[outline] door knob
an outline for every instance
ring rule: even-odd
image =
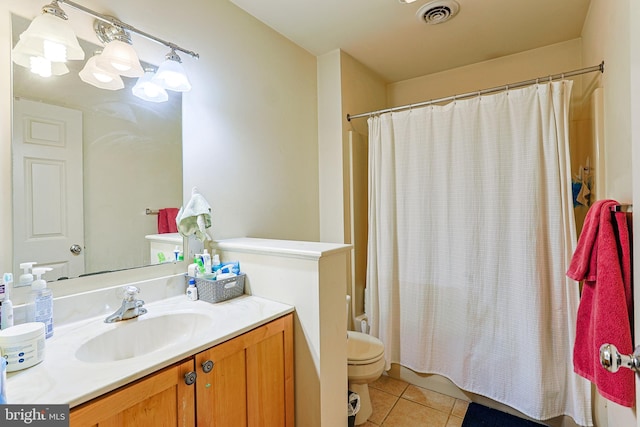
[[[600,348],[600,363],[604,368],[613,373],[617,372],[620,367],[626,367],[636,372],[640,372],[640,346],[636,347],[634,353],[630,355],[621,355],[615,345],[611,344],[603,344]]]
[[[70,248],[70,252],[75,255],[79,255],[82,251],[82,247],[81,246],[77,244],[73,244]]]

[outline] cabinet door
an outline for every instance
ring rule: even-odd
[[[196,355],[198,378],[196,385],[197,407],[197,426],[260,427],[294,427],[293,368],[293,353],[292,314],[290,314]],[[208,362],[213,362],[213,367],[210,372],[204,372]]]
[[[71,410],[70,415],[70,427],[94,426],[105,427],[175,426],[180,427],[195,427],[195,408],[194,404],[195,390],[194,385],[187,385],[185,379],[186,374],[193,371],[194,365],[193,358],[162,370],[96,399]]]

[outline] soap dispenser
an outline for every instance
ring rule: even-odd
[[[33,269],[33,273],[37,278],[31,285],[31,291],[28,305],[27,306],[27,322],[41,322],[45,324],[45,338],[50,338],[53,334],[53,298],[52,291],[47,288],[47,282],[40,276],[53,268],[42,267]]]
[[[27,286],[32,284],[33,280],[33,275],[31,271],[34,265],[38,263],[34,262],[25,262],[20,264],[20,268],[23,269],[23,274],[19,277],[18,286]]]

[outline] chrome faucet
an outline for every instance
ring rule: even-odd
[[[134,286],[126,286],[125,292],[121,307],[115,312],[105,319],[105,323],[111,323],[123,320],[131,319],[147,313],[147,309],[141,306],[145,305],[143,300],[135,299],[135,297],[140,290]]]

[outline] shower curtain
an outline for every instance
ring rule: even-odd
[[[568,414],[580,425],[592,425],[590,384],[572,372],[572,352],[579,295],[577,283],[565,276],[576,240],[573,212],[568,136],[568,115],[572,81],[563,81],[537,85],[493,95],[377,116],[369,118],[369,228],[367,278],[367,308],[373,333],[385,343],[387,367],[394,362],[419,372],[442,374],[461,388],[493,399],[540,420]]]

